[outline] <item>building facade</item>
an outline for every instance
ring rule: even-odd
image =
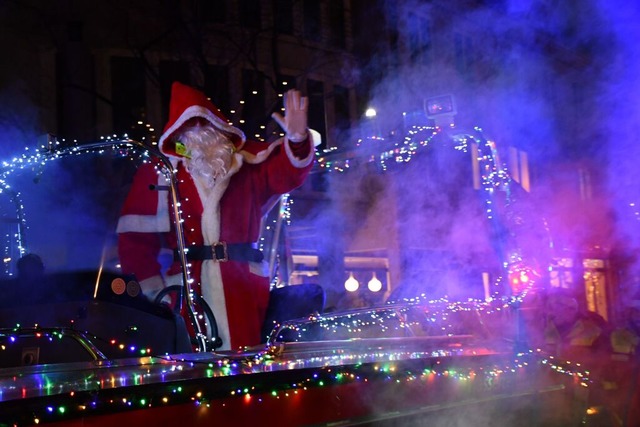
[[[439,2],[344,0],[245,0],[52,2],[35,0],[2,4],[3,37],[0,42],[6,58],[0,70],[0,102],[7,106],[0,117],[4,147],[32,146],[40,134],[52,133],[70,141],[126,136],[155,142],[167,115],[170,84],[176,80],[202,88],[225,115],[251,138],[269,141],[281,132],[269,116],[281,107],[280,93],[294,86],[310,98],[310,125],[322,135],[319,158],[326,154],[361,165],[340,176],[318,167],[304,186],[291,197],[289,239],[294,254],[296,280],[317,281],[340,297],[350,272],[363,282],[376,275],[388,296],[411,273],[400,254],[413,231],[398,225],[412,209],[397,210],[406,193],[404,186],[418,184],[404,179],[392,185],[370,156],[379,155],[385,142],[396,140],[413,124],[434,124],[425,117],[424,100],[434,95],[453,94],[457,104],[456,126],[471,128],[479,125],[495,140],[515,182],[534,200],[555,238],[554,272],[549,286],[573,286],[589,309],[606,314],[612,312],[615,289],[608,258],[612,245],[605,179],[594,159],[594,142],[600,132],[593,103],[599,88],[590,83],[602,64],[595,56],[605,42],[584,31],[586,7],[549,8],[548,2],[470,1]],[[378,110],[373,118],[363,116],[368,106]],[[415,205],[426,217],[425,205]]]

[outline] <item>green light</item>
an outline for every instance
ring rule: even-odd
[[[61,414],[64,414],[65,412],[65,407],[59,407],[58,410]]]

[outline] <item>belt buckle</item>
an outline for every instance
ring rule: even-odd
[[[213,250],[214,260],[218,261],[219,262],[226,262],[229,260],[226,242],[217,242],[211,245]],[[218,248],[221,248],[222,252],[222,258],[218,258]]]

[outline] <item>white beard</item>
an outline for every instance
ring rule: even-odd
[[[207,186],[213,186],[218,178],[220,178],[227,174],[231,165],[234,147],[231,141],[222,133],[210,125],[202,126],[198,125],[184,129],[177,138],[186,148],[191,157],[185,160],[187,169],[194,177],[199,179]]]

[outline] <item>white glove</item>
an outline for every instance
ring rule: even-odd
[[[284,95],[284,103],[285,115],[284,117],[278,113],[273,113],[272,118],[282,127],[286,134],[288,140],[292,142],[301,142],[307,139],[308,135],[307,121],[308,111],[308,98],[302,96],[298,90],[289,90]]]

